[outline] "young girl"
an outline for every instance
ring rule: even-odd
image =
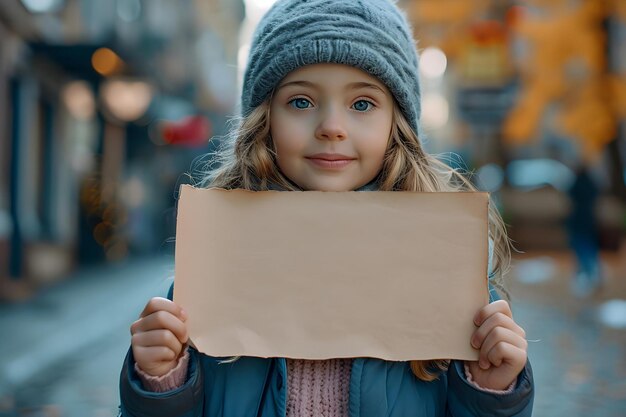
[[[220,168],[208,173],[203,186],[257,190],[306,190],[345,191],[354,190],[453,191],[473,188],[463,177],[423,151],[419,138],[420,98],[417,54],[407,20],[390,0],[279,0],[261,21],[254,37],[242,92],[242,119],[222,157]],[[243,357],[228,361],[203,355],[188,345],[185,310],[171,301],[171,289],[168,299],[152,298],[131,328],[132,344],[121,374],[121,412],[122,416],[373,416],[531,416],[534,390],[524,331],[514,321],[507,301],[497,300],[476,312],[472,319],[477,329],[468,343],[480,351],[478,362],[440,360],[403,362],[390,362],[371,358],[337,359],[321,361]],[[490,210],[490,245],[495,258],[489,281],[498,287],[509,257],[508,242],[498,213]]]

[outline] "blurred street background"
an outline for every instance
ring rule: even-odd
[[[174,273],[175,202],[179,185],[189,182],[202,163],[198,158],[215,150],[235,109],[252,29],[274,0],[0,0],[0,416],[112,416],[117,412],[119,371],[130,341],[129,328],[151,296],[166,294]],[[399,0],[413,24],[419,48],[425,147],[453,166],[471,173],[476,186],[493,194],[517,249],[508,282],[515,318],[527,330],[536,382],[535,416],[626,416],[626,0]]]

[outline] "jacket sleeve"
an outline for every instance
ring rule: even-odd
[[[120,412],[123,417],[203,417],[204,384],[199,355],[194,349],[189,349],[190,355],[188,378],[184,385],[174,390],[162,393],[157,393],[144,390],[140,380],[134,369],[134,359],[130,348],[122,369],[120,380],[120,395],[121,403]]]
[[[127,353],[120,376],[120,397],[121,401],[120,412],[121,417],[203,417],[204,391],[204,380],[200,358],[200,354],[194,349],[190,347],[189,354],[190,354],[186,384],[174,390],[162,393],[157,393],[144,390],[141,381],[134,368],[135,361],[131,349]],[[173,285],[168,292],[168,298],[172,300]]]
[[[448,373],[448,386],[447,417],[530,417],[532,413],[534,394],[534,387],[532,371],[529,361],[518,376],[516,386],[512,392],[504,394],[492,393],[480,390],[469,383],[465,377],[462,361],[452,361]]]

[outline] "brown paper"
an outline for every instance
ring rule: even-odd
[[[189,314],[188,327],[192,341],[200,351],[215,357],[245,356],[320,359],[348,357],[373,357],[389,360],[413,360],[443,358],[475,360],[478,354],[470,345],[474,314],[488,302],[487,269],[488,246],[487,225],[488,194],[483,193],[341,192],[254,192],[238,190],[204,189],[182,186],[179,205],[176,244],[176,278],[174,298]]]

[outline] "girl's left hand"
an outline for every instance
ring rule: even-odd
[[[512,383],[525,366],[527,359],[527,344],[525,331],[513,321],[511,309],[507,301],[498,300],[480,309],[474,318],[474,323],[478,328],[471,337],[471,344],[474,348],[479,349],[479,361],[467,361],[473,379],[480,387],[497,390],[506,390]]]

